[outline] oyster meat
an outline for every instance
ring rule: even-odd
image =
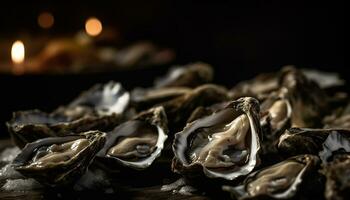
[[[290,102],[285,96],[287,91],[286,88],[281,88],[278,94],[272,93],[272,95],[261,104],[261,125],[264,132],[264,136],[268,139],[276,139],[279,135],[281,133],[287,128],[289,128],[291,121],[292,111],[292,107]]]
[[[50,137],[38,140],[32,143],[28,143],[21,152],[13,161],[14,168],[22,174],[27,177],[36,179],[39,182],[45,185],[52,186],[59,186],[69,184],[76,180],[79,176],[83,174],[99,150],[103,147],[105,140],[105,133],[97,131],[90,131],[79,134],[62,137]]]
[[[173,171],[186,175],[194,169],[201,168],[206,176],[212,178],[221,178],[231,180],[249,173],[255,168],[259,161],[258,154],[260,147],[260,138],[261,130],[259,122],[259,103],[255,98],[245,97],[232,102],[225,108],[210,115],[196,120],[186,125],[182,132],[176,133],[173,145],[173,150],[175,155],[172,166]]]
[[[122,115],[129,103],[129,93],[124,90],[119,83],[110,82],[104,85],[97,85],[83,94],[66,107],[61,107],[51,113],[42,112],[38,110],[20,111],[14,113],[12,119],[7,124],[8,129],[16,145],[22,148],[26,144],[42,138],[56,136],[61,136],[72,133],[77,133],[92,130],[99,130],[104,131],[109,129],[119,123],[122,117]]]
[[[124,166],[140,170],[148,168],[155,160],[156,158],[160,156],[167,138],[168,129],[167,128],[167,118],[165,113],[163,107],[156,107],[141,113],[133,119],[121,124],[107,134],[107,141],[105,145],[97,155],[97,159],[103,163],[108,163],[108,168],[112,171],[117,170]]]
[[[319,164],[319,160],[317,156],[311,155],[298,155],[300,156],[293,157],[281,162],[271,166],[265,168],[255,172],[251,174],[244,180],[243,184],[235,187],[228,186],[224,186],[223,189],[230,192],[232,195],[238,199],[265,199],[263,198],[270,199],[288,199],[296,196],[299,188],[302,186],[305,181],[307,175],[311,172],[316,170]]]

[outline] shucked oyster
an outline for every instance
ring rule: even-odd
[[[334,152],[341,151],[350,152],[350,131],[345,129],[319,129],[297,128],[292,128],[285,131],[280,137],[278,143],[278,150],[284,154],[287,155],[310,154],[319,155],[323,162],[325,162],[332,156]]]
[[[108,167],[111,171],[118,170],[122,167],[126,166],[135,169],[145,169],[151,165],[157,157],[159,157],[164,147],[165,140],[167,139],[167,119],[163,107],[156,107],[141,113],[133,119],[121,124],[107,134],[107,141],[105,145],[97,155],[98,160],[104,163],[108,163]]]
[[[187,173],[197,168],[201,168],[206,176],[213,178],[221,178],[231,180],[249,173],[255,168],[259,161],[258,154],[260,147],[260,141],[259,136],[261,132],[259,121],[259,103],[255,98],[245,97],[232,102],[225,108],[209,116],[198,119],[186,125],[183,131],[176,134],[173,144],[173,149],[175,156],[172,167],[173,171],[187,175],[191,175]]]
[[[284,161],[255,172],[251,174],[244,180],[243,184],[235,187],[228,186],[224,186],[223,189],[230,192],[234,196],[238,199],[265,199],[286,199],[291,198],[296,196],[298,190],[305,181],[306,177],[313,171],[316,169],[319,164],[319,160],[317,156],[309,155],[301,155],[294,157],[290,158]]]
[[[281,88],[278,93],[274,93],[261,104],[261,125],[263,129],[264,133],[264,137],[268,139],[275,139],[275,136],[282,132],[287,128],[289,128],[291,122],[292,112],[292,107],[290,101],[286,98],[287,88]]]
[[[156,79],[154,84],[156,88],[181,87],[196,87],[202,84],[210,83],[212,81],[213,77],[213,70],[211,66],[205,63],[197,62],[198,63],[194,63],[179,67],[175,67],[171,69],[165,77],[160,78]]]
[[[77,133],[92,130],[107,130],[115,125],[120,121],[121,115],[129,104],[129,94],[123,89],[119,83],[109,82],[108,84],[102,85],[97,85],[83,94],[66,107],[62,107],[51,113],[47,113],[36,110],[14,112],[12,120],[7,123],[8,129],[16,145],[23,148],[25,144],[45,137],[60,136],[73,132]]]
[[[36,179],[40,183],[50,186],[56,186],[68,184],[73,181],[84,172],[92,161],[95,155],[102,147],[105,141],[105,133],[97,131],[90,131],[76,135],[72,135],[64,137],[50,137],[38,140],[32,143],[28,143],[19,155],[15,159],[13,162],[15,169],[25,176]]]

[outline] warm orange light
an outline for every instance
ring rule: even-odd
[[[45,12],[41,13],[38,17],[38,23],[41,28],[47,29],[52,27],[54,23],[54,17],[51,13],[47,12]]]
[[[86,22],[85,25],[85,29],[88,35],[92,36],[96,36],[100,34],[102,31],[102,24],[100,20],[96,18],[92,17],[93,18],[89,18]]]
[[[12,61],[16,64],[18,64],[23,63],[25,56],[25,50],[23,42],[19,40],[18,40],[14,42],[11,49],[11,55]]]

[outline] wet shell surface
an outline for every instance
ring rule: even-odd
[[[319,164],[319,160],[317,156],[309,155],[302,155],[293,157],[281,162],[271,166],[265,168],[255,172],[251,174],[244,180],[243,184],[235,187],[228,186],[224,186],[223,189],[230,192],[234,196],[238,199],[256,199],[264,197],[266,198],[281,199],[288,199],[295,196],[300,186],[304,180],[306,175],[311,171],[315,170],[318,164]]]
[[[123,113],[128,105],[129,101],[129,93],[124,90],[119,83],[110,82],[104,85],[98,84],[91,89],[85,92],[79,97],[67,106],[58,108],[58,109],[51,113],[46,113],[39,110],[18,111],[13,114],[13,117],[7,124],[8,129],[16,145],[22,148],[27,143],[33,142],[38,139],[55,136],[62,136],[67,134],[76,133],[92,130],[100,130],[105,131],[119,123]]]
[[[258,154],[260,147],[260,141],[259,136],[261,132],[259,121],[259,103],[255,98],[245,97],[232,102],[225,108],[210,115],[196,120],[186,125],[183,131],[176,134],[173,144],[173,149],[175,156],[173,163],[173,171],[186,174],[186,171],[190,171],[194,168],[200,166],[207,177],[214,178],[220,178],[232,180],[240,176],[246,175],[252,171],[258,163]]]
[[[167,128],[167,119],[163,107],[156,107],[141,113],[133,119],[121,124],[107,134],[107,141],[104,147],[98,154],[98,160],[104,163],[111,163],[108,167],[111,172],[121,167],[124,166],[140,170],[148,168],[155,160],[156,158],[160,156],[167,138],[168,129]]]
[[[14,159],[13,164],[16,170],[28,178],[33,178],[44,185],[53,186],[59,186],[69,184],[75,181],[77,177],[83,174],[92,161],[96,154],[102,147],[105,141],[105,133],[97,131],[91,131],[83,133],[64,137],[50,137],[38,140],[32,143],[29,143],[23,148],[21,153]]]

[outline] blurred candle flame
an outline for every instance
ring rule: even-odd
[[[85,24],[85,29],[88,35],[92,36],[96,36],[100,34],[101,33],[103,28],[102,29],[102,24],[100,20],[94,17],[92,17],[88,19]]]
[[[14,42],[11,49],[11,55],[12,61],[16,64],[20,64],[24,62],[25,54],[25,50],[23,42],[19,40],[18,40]]]

